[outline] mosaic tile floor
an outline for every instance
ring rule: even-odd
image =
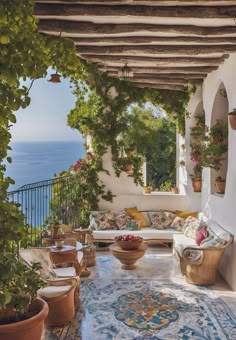
[[[62,329],[56,329],[43,338],[49,340],[70,340],[74,339],[83,340],[171,340],[179,339],[190,340],[208,339],[213,340],[236,339],[236,293],[231,291],[223,281],[218,279],[216,285],[211,289],[187,284],[180,273],[177,259],[173,257],[170,249],[154,246],[149,248],[145,256],[137,262],[136,269],[129,271],[121,269],[119,261],[111,256],[109,252],[97,252],[97,265],[91,269],[91,275],[87,278],[82,279],[81,298],[82,302],[81,309],[77,311],[75,319],[66,327]]]

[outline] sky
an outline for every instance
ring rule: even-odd
[[[31,103],[26,109],[21,109],[16,112],[17,123],[13,125],[10,131],[11,133],[13,142],[22,141],[74,141],[83,140],[78,130],[74,130],[67,125],[67,114],[74,108],[76,97],[72,94],[73,88],[70,88],[70,82],[66,79],[61,78],[61,83],[52,83],[48,81],[51,73],[56,73],[51,70],[46,78],[35,80],[30,91]],[[31,83],[27,82],[27,86]]]

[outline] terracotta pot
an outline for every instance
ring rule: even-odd
[[[54,239],[58,238],[58,231],[60,227],[61,226],[56,225],[52,225],[51,228],[51,237]]]
[[[130,157],[135,155],[135,150],[130,150],[126,152],[127,156]]]
[[[172,187],[171,191],[172,191],[173,194],[179,194],[179,188],[177,187]]]
[[[232,129],[236,130],[236,115],[228,115],[230,126]]]
[[[18,340],[40,340],[41,338],[44,322],[47,316],[49,308],[47,304],[44,300],[40,299],[36,299],[36,301],[30,305],[30,309],[37,312],[37,314],[30,318],[25,320],[14,323],[4,325],[0,325],[0,339],[9,340],[17,339]]]
[[[217,193],[224,194],[225,192],[225,182],[217,182],[217,180],[215,184],[216,186]]]
[[[200,180],[194,180],[196,181],[192,180],[192,185],[194,193],[195,192],[201,192],[202,181]]]
[[[152,192],[152,188],[150,187],[144,187],[144,193],[146,193],[150,194]]]
[[[125,164],[123,168],[124,168],[124,170],[128,172],[132,170],[133,166],[133,164]]]

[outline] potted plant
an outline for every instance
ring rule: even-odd
[[[176,186],[172,186],[171,190],[173,194],[179,194],[179,188]]]
[[[47,218],[45,222],[47,225],[50,232],[51,236],[52,239],[56,239],[59,238],[59,231],[61,231],[61,227],[60,226],[62,222],[62,221],[59,220],[56,215],[52,214]]]
[[[152,192],[152,186],[147,184],[147,185],[143,187],[144,193],[149,194]]]
[[[224,194],[225,192],[225,184],[226,180],[220,176],[217,176],[215,180],[215,182],[217,193]]]
[[[228,124],[222,120],[217,120],[215,124],[211,126],[210,130],[209,128],[208,136],[211,142],[216,143],[224,142],[228,135]]]
[[[19,246],[27,246],[29,234],[27,226],[24,225],[24,218],[19,211],[18,206],[3,199],[0,203],[1,208],[0,243],[0,334],[0,339],[9,340],[15,339],[20,340],[25,340],[29,339],[40,340],[44,321],[48,313],[48,307],[46,302],[37,298],[37,290],[45,284],[37,273],[40,265],[36,264],[31,268],[28,267],[20,261],[18,254]]]
[[[194,192],[201,192],[202,182],[202,167],[200,163],[197,163],[193,168],[193,174],[190,174],[191,179],[192,181],[192,185]]]
[[[235,130],[236,130],[236,109],[234,109],[228,113],[228,118],[230,125],[231,128]]]

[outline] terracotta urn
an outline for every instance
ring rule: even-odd
[[[201,192],[202,182],[201,180],[192,180],[192,185],[194,193],[195,192]]]
[[[225,182],[220,181],[222,182],[215,181],[217,182],[215,182],[216,188],[216,192],[220,194],[224,194],[225,192]]]
[[[228,113],[228,118],[230,126],[233,130],[236,130],[236,111],[231,111],[233,112]]]
[[[171,190],[173,194],[179,194],[179,188],[175,186],[176,187],[172,187]]]

